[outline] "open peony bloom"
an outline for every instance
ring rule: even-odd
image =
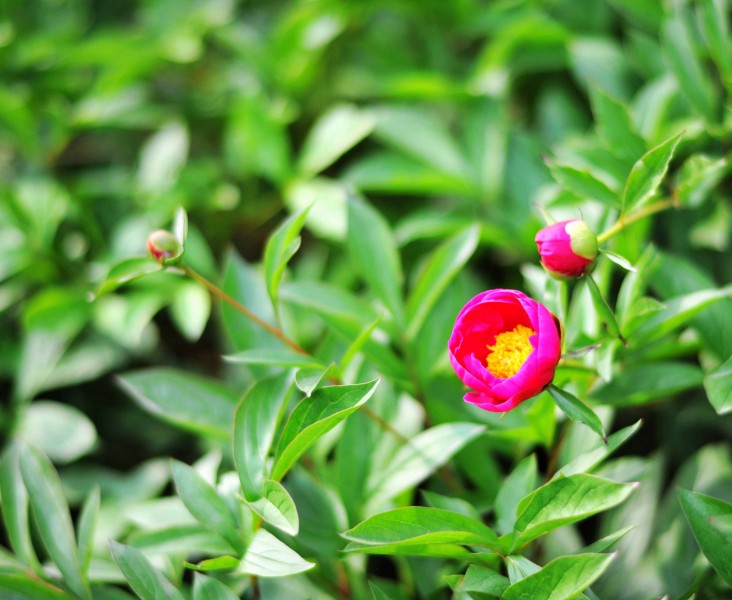
[[[581,220],[567,220],[550,225],[540,230],[535,237],[542,264],[547,271],[553,276],[562,279],[578,277],[587,272],[597,256],[598,252],[598,245],[597,238],[593,231]]]
[[[474,391],[465,394],[466,401],[492,412],[506,412],[539,393],[552,381],[561,352],[561,327],[558,320],[546,307],[519,291],[506,289],[496,289],[484,292],[471,299],[458,314],[448,345],[451,362],[459,378]]]

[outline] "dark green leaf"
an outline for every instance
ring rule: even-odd
[[[619,195],[587,170],[578,169],[571,166],[552,163],[549,165],[553,176],[560,185],[572,191],[581,197],[596,201],[610,208],[620,208],[620,200]]]
[[[520,548],[530,541],[552,530],[567,524],[572,523],[608,509],[624,501],[636,486],[632,484],[624,484],[585,474],[578,474],[567,477],[560,477],[549,482],[524,498],[519,504],[517,510],[518,516],[514,527],[518,535],[513,545],[514,549]]]
[[[718,573],[732,587],[732,532],[729,527],[732,517],[732,505],[719,499],[703,494],[679,488],[678,493],[682,508],[697,541],[703,553]],[[727,519],[727,528],[720,527],[719,522],[723,519]]]
[[[393,236],[387,222],[381,214],[357,197],[350,197],[348,203],[348,234],[347,239],[349,251],[361,275],[365,279],[376,296],[383,302],[398,323],[402,323],[404,317],[402,295],[403,276],[400,259]]]
[[[195,433],[228,440],[233,420],[236,399],[233,392],[217,381],[171,368],[152,368],[144,370],[129,372],[118,377],[118,383],[140,406],[149,412],[172,424]]]
[[[380,380],[379,379],[361,384],[323,387],[314,391],[310,398],[303,399],[295,408],[290,416],[280,439],[271,478],[277,480],[282,478],[302,454],[322,436],[355,411],[371,397]]]
[[[242,553],[244,549],[243,541],[240,535],[237,520],[226,503],[212,486],[197,472],[189,466],[178,461],[173,461],[172,470],[177,492],[184,505],[198,521],[227,540],[237,552]]]
[[[468,568],[461,582],[457,587],[456,591],[468,593],[472,598],[501,598],[503,594],[509,585],[509,580],[504,576],[491,569],[476,565],[471,565]]]
[[[622,336],[614,313],[603,296],[595,281],[591,275],[587,275],[583,277],[585,280],[592,299],[593,305],[600,319],[607,329],[608,333],[612,336],[624,341]]]
[[[652,149],[640,158],[634,165],[626,182],[623,198],[623,212],[630,215],[635,209],[640,208],[646,201],[654,196],[667,170],[676,148],[684,133],[682,132],[670,138]]]
[[[130,586],[142,600],[184,600],[182,595],[175,588],[149,561],[140,551],[133,547],[124,545],[114,541],[110,541],[112,556],[127,580]]]
[[[258,529],[240,565],[240,571],[246,574],[264,577],[283,577],[306,571],[312,568],[316,565],[305,560],[297,553],[264,529]]]
[[[719,415],[723,415],[732,411],[732,356],[727,361],[711,372],[704,377],[704,387],[710,402]]]
[[[547,389],[559,408],[569,417],[573,420],[580,422],[586,425],[596,433],[607,443],[607,436],[601,421],[595,412],[588,406],[570,393],[551,384]]]
[[[549,563],[538,572],[530,575],[508,587],[502,596],[502,600],[520,600],[528,598],[550,598],[554,600],[568,600],[575,597],[593,583],[607,568],[615,555],[595,554],[580,554],[557,558]]]
[[[21,444],[18,451],[20,468],[40,535],[49,554],[73,592],[81,598],[90,598],[90,594],[77,546],[68,506],[61,482],[50,461],[36,450]]]
[[[556,477],[561,475],[566,476],[589,471],[602,462],[606,457],[610,455],[619,447],[623,444],[640,428],[642,421],[639,420],[634,424],[624,428],[608,436],[607,442],[598,442],[596,447],[588,449],[560,469],[555,476]]]

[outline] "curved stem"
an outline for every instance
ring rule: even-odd
[[[599,244],[603,243],[622,230],[627,226],[641,219],[676,205],[675,199],[664,199],[651,204],[625,218],[621,216],[615,224],[604,232],[598,235],[597,238]]]

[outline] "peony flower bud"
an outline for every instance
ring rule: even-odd
[[[542,264],[549,274],[560,279],[566,279],[578,277],[588,272],[598,254],[598,245],[597,238],[593,231],[582,220],[567,220],[550,225],[540,230],[535,237]]]
[[[526,400],[538,394],[551,383],[561,352],[561,326],[558,320],[546,307],[519,291],[507,289],[497,289],[484,292],[471,299],[458,314],[448,345],[450,360],[457,375],[472,391],[465,395],[464,400],[490,412],[507,412]]]
[[[179,261],[183,254],[183,246],[175,235],[170,232],[163,230],[156,230],[149,235],[147,242],[147,247],[150,254],[157,262],[164,266],[168,266],[173,265]]]

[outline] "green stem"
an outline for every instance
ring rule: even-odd
[[[627,226],[641,219],[676,205],[675,199],[664,199],[651,204],[625,218],[621,216],[615,224],[604,232],[597,236],[598,244],[602,244],[613,236],[621,231]]]

